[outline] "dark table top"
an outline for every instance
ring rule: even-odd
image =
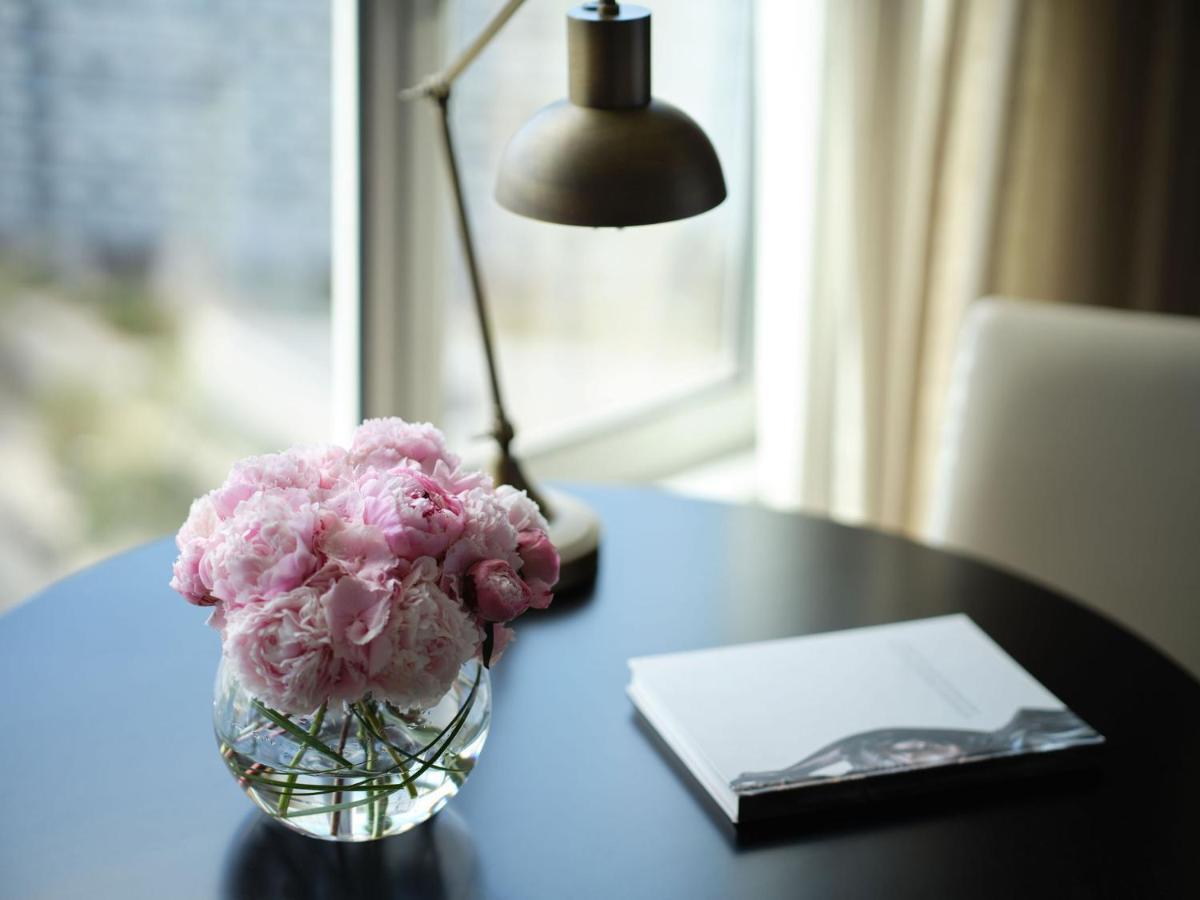
[[[168,539],[131,550],[57,584],[0,620],[0,722],[0,896],[351,896],[563,898],[610,897],[1200,897],[1200,685],[1150,647],[1104,618],[1056,594],[981,564],[880,533],[756,509],[690,501],[643,489],[579,489],[606,522],[595,594],[521,621],[518,642],[494,672],[494,725],[477,769],[445,811],[413,832],[372,844],[348,846],[308,840],[267,822],[230,779],[217,754],[210,721],[212,683],[219,656],[219,637],[203,625],[204,611],[189,607],[166,587],[175,550]],[[835,813],[739,836],[637,718],[624,693],[628,657],[935,615],[964,610],[1043,683],[1110,739],[1097,771]]]

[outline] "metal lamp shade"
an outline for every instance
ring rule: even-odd
[[[498,201],[513,212],[536,219],[563,224],[604,227],[643,225],[691,217],[714,207],[725,199],[726,191],[720,163],[707,136],[689,116],[669,104],[657,100],[633,110],[611,110],[580,107],[564,99],[541,110],[513,137],[503,157],[496,192]]]
[[[709,139],[688,114],[650,96],[650,16],[647,10],[629,5],[597,4],[576,8],[568,14],[570,98],[544,107],[515,134],[503,155],[495,195],[502,206],[524,216],[555,223],[599,227],[619,227],[649,224],[687,218],[715,207],[727,197],[720,163]]]

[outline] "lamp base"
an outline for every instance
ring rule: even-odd
[[[560,577],[555,589],[555,593],[566,595],[591,585],[596,577],[598,561],[598,550],[601,531],[599,516],[587,504],[577,498],[554,489],[543,489],[542,492],[553,515],[549,520],[549,537],[560,553]]]

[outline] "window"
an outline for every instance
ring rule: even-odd
[[[178,527],[191,498],[218,483],[235,458],[300,442],[340,438],[361,413],[433,419],[461,446],[488,427],[487,390],[431,110],[397,102],[396,92],[434,70],[474,34],[501,0],[278,0],[201,4],[186,0],[11,0],[0,8],[0,459],[13,476],[0,483],[0,608],[88,561]],[[622,231],[588,231],[523,220],[497,207],[491,192],[500,154],[511,133],[535,110],[566,93],[565,0],[530,0],[456,87],[453,114],[509,403],[521,433],[520,450],[541,477],[652,477],[748,443],[753,432],[747,369],[751,193],[750,4],[655,0],[654,93],[693,114],[713,139],[725,169],[730,198],[719,208],[693,220]]]
[[[567,95],[566,3],[533,0],[509,24],[490,50],[456,85],[454,113],[463,171],[514,414],[524,433],[533,440],[656,405],[733,375],[737,369],[747,240],[749,100],[748,5],[669,0],[652,3],[654,39],[652,84],[655,94],[684,109],[705,127],[718,149],[729,184],[729,199],[714,211],[689,220],[624,230],[563,227],[522,218],[500,207],[493,198],[494,180],[507,139],[538,109]],[[461,264],[455,266],[448,303],[444,375],[446,427],[465,437],[486,421],[480,353]],[[450,46],[463,47],[497,6],[493,0],[459,0],[451,4]]]
[[[518,431],[518,447],[536,474],[589,478],[654,477],[753,440],[747,369],[751,235],[751,5],[662,0],[653,3],[653,93],[693,115],[713,140],[723,165],[730,197],[718,208],[694,219],[624,230],[572,228],[524,219],[500,207],[492,196],[500,158],[509,138],[535,110],[566,95],[566,13],[572,4],[561,0],[529,0],[453,87],[451,110],[462,177],[493,323],[506,401]],[[408,171],[395,173],[407,186],[387,193],[402,205],[391,231],[384,227],[366,241],[378,259],[398,250],[400,287],[375,301],[407,309],[366,369],[367,380],[402,385],[368,411],[402,408],[438,420],[458,447],[489,428],[490,413],[483,356],[430,108],[403,109],[399,128],[379,126],[388,109],[369,106],[377,158],[405,158]],[[410,7],[407,20],[393,26],[407,57],[396,84],[375,87],[385,105],[398,88],[417,81],[467,45],[502,4],[494,0],[450,0]],[[420,369],[441,372],[436,382],[396,368],[396,357],[423,359]],[[367,77],[384,77],[378,63],[367,66]],[[379,34],[378,21],[363,33]]]
[[[69,0],[19,0],[0,6],[0,366],[0,455],[10,476],[0,483],[0,609],[63,573],[107,552],[176,529],[192,497],[219,482],[233,459],[300,441],[325,440],[329,427],[330,8],[328,0],[201,4],[183,0],[111,0],[103,5]]]

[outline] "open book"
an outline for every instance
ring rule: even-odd
[[[735,646],[631,659],[628,692],[637,708],[734,823],[931,786],[947,777],[956,781],[1002,768],[1012,774],[1067,759],[1066,751],[1097,747],[1105,739],[1062,704],[964,614]]]

